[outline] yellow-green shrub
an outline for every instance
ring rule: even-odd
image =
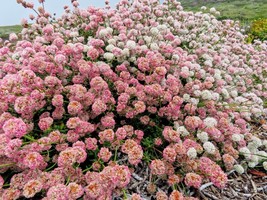
[[[247,40],[248,42],[252,42],[256,39],[260,40],[262,41],[267,39],[267,19],[259,19],[257,20],[256,20],[252,22],[250,30],[248,36]]]

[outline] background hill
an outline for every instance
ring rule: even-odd
[[[205,6],[208,8],[215,7],[219,12],[220,10],[221,15],[218,19],[226,19],[228,18],[236,20],[245,21],[251,21],[255,19],[263,18],[267,18],[267,0],[180,0],[181,3],[185,10],[194,11],[199,11],[201,6]]]

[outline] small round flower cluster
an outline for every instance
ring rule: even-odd
[[[157,179],[176,188],[180,184],[187,185],[186,189],[199,188],[201,184],[210,181],[217,187],[222,188],[227,184],[226,172],[233,169],[242,174],[246,169],[261,165],[267,170],[267,143],[251,133],[251,121],[264,118],[267,114],[263,99],[267,97],[267,69],[267,44],[256,40],[254,44],[247,44],[237,22],[229,20],[218,21],[213,14],[220,14],[213,7],[209,13],[199,12],[185,12],[177,0],[165,0],[162,4],[156,0],[141,0],[137,1],[121,0],[113,10],[107,0],[105,9],[92,7],[81,9],[77,0],[72,1],[72,10],[66,5],[64,15],[55,20],[42,6],[34,10],[34,4],[21,0],[17,0],[20,5],[38,12],[38,16],[30,16],[33,22],[22,21],[23,29],[19,35],[11,34],[8,40],[0,42],[0,199],[36,198],[51,199],[110,199],[121,194],[121,190],[126,191],[137,165],[148,163],[151,180]],[[157,184],[152,183],[155,199],[195,199],[191,197],[186,197],[179,191],[174,189],[167,194],[156,190]],[[141,195],[133,194],[131,199],[142,199]],[[38,0],[42,5],[45,0]],[[265,122],[263,128],[267,127]]]

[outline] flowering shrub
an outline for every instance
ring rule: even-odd
[[[267,115],[263,101],[267,96],[267,59],[266,55],[267,47],[265,43],[245,44],[245,36],[240,31],[238,25],[231,20],[219,21],[211,14],[185,12],[179,2],[169,0],[161,4],[156,0],[145,0],[135,1],[121,0],[115,9],[110,8],[108,2],[105,9],[90,7],[83,9],[78,8],[78,2],[74,0],[72,12],[66,5],[64,14],[56,21],[42,6],[35,11],[39,14],[31,25],[26,20],[22,21],[24,28],[19,36],[12,34],[10,40],[1,44],[0,53],[0,195],[3,199],[17,199],[21,197],[45,199],[111,199],[122,191],[127,191],[127,186],[131,180],[131,175],[139,164],[148,164],[153,181],[156,176],[174,188],[169,194],[157,190],[155,197],[161,199],[194,199],[177,190],[177,185],[181,184],[188,188],[198,188],[202,183],[210,181],[219,188],[225,187],[227,183],[226,171],[237,169],[240,174],[244,171],[243,167],[254,167],[263,163],[267,156],[267,142],[260,139],[251,132],[250,123]],[[33,4],[19,0],[17,1],[25,7],[35,9]],[[131,199],[141,199],[142,194],[133,194]]]

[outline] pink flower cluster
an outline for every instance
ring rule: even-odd
[[[219,21],[210,13],[185,12],[177,0],[165,0],[162,4],[156,0],[129,1],[121,0],[113,10],[107,0],[105,9],[91,7],[81,9],[77,0],[72,1],[73,11],[66,5],[64,14],[56,20],[42,6],[34,10],[34,4],[21,0],[17,0],[20,5],[38,12],[38,16],[29,16],[34,22],[22,21],[23,29],[20,35],[11,34],[9,40],[0,43],[0,199],[36,198],[51,199],[111,199],[116,196],[121,196],[121,190],[128,192],[127,187],[131,180],[131,175],[139,165],[147,166],[152,180],[158,179],[174,188],[180,184],[185,184],[187,190],[200,187],[202,183],[209,181],[221,189],[227,185],[227,176],[223,169],[230,170],[242,159],[242,164],[252,168],[262,163],[262,157],[267,157],[266,142],[251,133],[250,122],[267,116],[267,110],[264,106],[264,100],[267,96],[266,54],[267,44],[257,41],[253,44],[247,44],[238,24],[230,20]],[[159,191],[153,196],[157,199],[195,199],[186,196],[180,191],[174,189],[167,194]],[[142,199],[142,194],[133,194],[131,199]],[[12,176],[7,175],[12,170]],[[215,163],[222,163],[221,167]]]

